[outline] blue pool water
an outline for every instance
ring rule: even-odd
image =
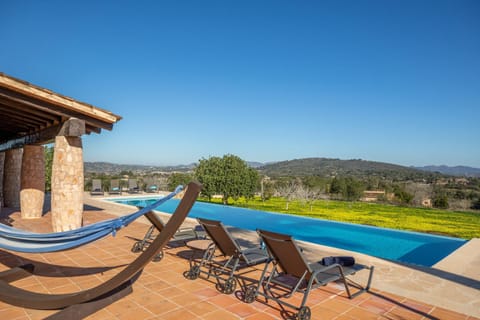
[[[284,214],[260,211],[200,202],[196,202],[188,216],[194,218],[200,217],[208,219],[219,220],[228,225],[244,229],[253,230],[259,228],[292,235],[296,239],[314,243],[363,253],[381,258],[430,267],[467,242],[462,239],[412,232],[324,220]],[[153,197],[138,199],[111,199],[116,202],[136,206],[144,206],[154,201]],[[168,213],[173,213],[179,200],[171,199],[157,208],[157,210]]]

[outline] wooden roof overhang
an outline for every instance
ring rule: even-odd
[[[4,74],[0,72],[0,152],[28,144],[43,144],[52,142],[65,123],[71,119],[77,119],[84,124],[85,134],[100,133],[102,129],[112,130],[113,124],[122,119],[121,117],[110,112],[56,93]]]

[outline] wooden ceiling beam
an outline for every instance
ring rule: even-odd
[[[29,83],[6,75],[0,72],[0,87],[8,88],[25,96],[29,97],[33,97],[50,104],[57,105],[76,113],[83,115],[83,117],[76,117],[80,119],[87,117],[96,119],[102,122],[111,123],[113,124],[121,119],[121,117],[110,112],[93,106],[53,92],[44,88],[39,87]]]
[[[121,117],[110,112],[56,93],[29,83],[6,75],[0,72],[0,151],[26,144],[40,144],[52,142],[56,135],[64,133],[69,134],[75,132],[84,134],[101,133],[101,129],[112,130],[113,124],[122,119]],[[84,124],[77,126],[79,120]]]
[[[53,123],[54,121],[48,119],[36,118],[28,115],[24,115],[20,113],[2,109],[1,104],[0,106],[0,114],[2,117],[2,119],[0,119],[0,124],[3,124],[11,122],[11,119],[18,119],[25,122],[29,124],[33,124],[41,126],[42,125],[46,125],[49,123]]]
[[[24,123],[38,127],[47,126],[49,122],[48,121],[48,120],[43,119],[35,118],[26,114],[23,114],[19,112],[17,112],[13,110],[4,110],[0,104],[0,114],[9,119],[4,119],[10,122],[15,122],[19,125],[22,123]],[[0,123],[4,122],[3,119],[0,122]]]
[[[9,141],[0,144],[0,152],[3,151],[14,148],[22,147],[28,144],[45,144],[54,140],[57,135],[70,136],[80,136],[86,133],[85,126],[85,121],[78,119],[70,119],[62,123],[45,129],[38,132],[33,133],[29,134],[19,137],[11,139]]]
[[[98,134],[101,133],[101,129],[96,127],[92,126],[86,124],[86,126],[87,134],[91,134],[89,133],[94,132]]]
[[[0,97],[2,97],[15,102],[33,107],[34,108],[60,116],[64,116],[70,118],[76,118],[84,120],[85,122],[97,127],[99,127],[103,129],[110,130],[113,128],[113,123],[109,123],[98,120],[90,117],[78,112],[71,110],[66,110],[66,109],[50,103],[46,102],[42,100],[27,96],[9,89],[0,87]]]
[[[0,106],[2,105],[6,107],[10,110],[15,110],[26,116],[39,117],[46,119],[52,120],[53,121],[57,120],[58,122],[61,118],[61,115],[52,114],[51,112],[47,112],[35,109],[29,106],[26,106],[11,100],[7,99],[3,97],[0,97]]]

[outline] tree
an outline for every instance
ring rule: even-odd
[[[321,193],[318,189],[313,189],[308,186],[304,185],[299,185],[296,191],[296,195],[299,200],[304,204],[302,205],[309,205],[310,211],[312,211],[314,201],[318,199],[319,198]]]
[[[269,200],[273,195],[275,191],[273,182],[267,177],[262,177],[260,181],[260,185],[261,195],[262,202],[265,202],[265,200]]]
[[[431,185],[425,183],[413,182],[408,182],[405,186],[405,191],[413,195],[412,204],[416,206],[421,206],[423,202],[427,199],[431,199],[432,197],[433,190]]]
[[[334,177],[331,182],[330,184],[329,193],[339,195],[337,194],[342,194],[344,193],[346,188],[344,179]]]
[[[53,160],[54,148],[52,147],[46,146],[44,147],[45,165],[45,191],[51,191],[51,187],[52,167]]]
[[[288,211],[289,207],[289,203],[295,198],[297,192],[298,186],[297,182],[295,180],[291,180],[277,187],[277,191],[280,195],[281,197],[285,198],[286,202],[286,210]]]
[[[476,199],[476,200],[472,202],[472,204],[471,208],[475,210],[480,210],[480,198]]]
[[[447,195],[443,192],[437,192],[434,197],[432,203],[433,207],[443,209],[447,209],[449,206],[448,199]]]
[[[303,185],[311,189],[320,190],[326,190],[329,182],[330,182],[330,179],[324,177],[316,176],[305,176],[301,178],[302,182]]]
[[[182,185],[185,186],[190,182],[193,180],[193,176],[191,174],[185,173],[172,173],[168,178],[168,189],[169,191],[173,191],[178,185]]]
[[[243,195],[247,200],[253,197],[258,181],[258,175],[257,171],[249,167],[245,161],[235,155],[227,154],[221,158],[217,157],[211,157],[208,159],[200,159],[198,165],[195,170],[195,177],[203,185],[202,194],[208,197],[209,201],[214,194],[221,194],[223,197],[223,203],[228,205],[228,198],[231,197],[236,200]]]
[[[380,181],[378,177],[376,177],[368,176],[366,180],[366,190],[378,190],[380,187]]]
[[[219,192],[222,178],[223,175],[222,170],[223,170],[222,159],[218,157],[211,157],[208,159],[200,159],[198,165],[195,169],[194,175],[197,180],[203,185],[201,193],[208,198],[209,202],[213,195]]]
[[[128,170],[122,170],[119,175],[122,177],[123,176],[133,177],[134,175],[132,171]]]
[[[246,201],[247,201],[254,198],[255,192],[257,189],[259,178],[258,172],[254,169],[247,166],[247,168],[244,172],[244,180],[245,182],[241,185],[243,186],[242,191],[243,196],[244,196]]]
[[[394,187],[394,194],[395,196],[401,203],[408,204],[413,200],[414,196],[415,195],[411,194],[405,190],[405,186],[404,185],[396,184]]]
[[[330,184],[330,193],[338,196],[341,195],[344,200],[354,201],[359,199],[363,195],[364,187],[363,183],[355,178],[349,177],[346,178],[334,177]]]
[[[358,180],[349,177],[345,179],[345,190],[343,194],[345,200],[354,201],[360,199],[363,194],[364,189],[365,189],[362,183]]]

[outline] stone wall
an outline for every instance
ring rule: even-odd
[[[21,174],[21,170],[23,150],[21,147],[16,149],[10,149],[5,152],[4,169],[3,189],[4,203],[5,207],[14,208],[20,208],[20,194]]]
[[[55,232],[71,230],[82,227],[83,207],[84,179],[82,142],[80,137],[75,137],[57,136],[55,140],[54,154],[52,170],[51,200],[52,226]]]
[[[42,214],[45,192],[45,165],[44,150],[43,146],[31,145],[25,145],[22,161],[21,186],[20,196],[21,210],[21,217],[26,219],[35,218],[40,218]]]

